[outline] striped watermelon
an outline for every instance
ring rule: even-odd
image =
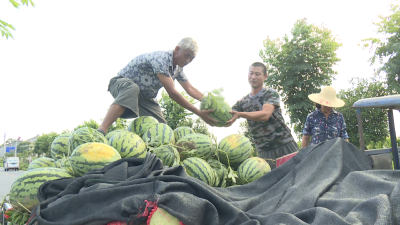
[[[223,164],[219,161],[217,159],[211,158],[212,159],[208,159],[207,162],[216,173],[216,181],[215,186],[220,187],[225,187],[227,186],[227,182],[226,182],[228,175],[228,171],[224,164]]]
[[[157,207],[155,211],[151,214],[150,212],[148,219],[147,225],[183,225],[177,218],[173,216],[163,209],[159,207]]]
[[[121,157],[117,150],[107,144],[94,142],[89,142],[79,146],[74,150],[69,158],[70,165],[75,175],[81,176],[94,169],[100,169],[114,161],[121,159]]]
[[[69,157],[70,153],[69,151],[68,153],[68,141],[71,134],[72,133],[65,133],[60,135],[54,139],[51,145],[51,155],[54,160],[57,160],[64,157]]]
[[[180,126],[182,127],[178,127],[174,130],[175,142],[176,142],[181,138],[189,134],[195,133],[195,132],[192,128],[185,126]]]
[[[110,132],[105,135],[107,136],[105,136],[108,141],[114,134],[121,132],[130,132],[128,130],[120,129],[119,130],[115,130]]]
[[[215,186],[215,173],[214,171],[208,163],[204,160],[200,158],[196,157],[191,157],[182,161],[182,163],[185,169],[187,174],[192,177],[196,178],[206,183],[211,186]]]
[[[198,157],[206,160],[212,156],[214,154],[215,150],[215,146],[210,138],[206,135],[198,133],[193,133],[195,134],[190,134],[183,137],[179,139],[180,140],[176,143],[177,149],[180,154],[181,161],[189,157]]]
[[[55,168],[56,167],[55,162],[55,160],[51,158],[45,157],[40,157],[42,158],[38,158],[31,162],[28,167],[27,170],[31,170],[40,168],[53,167]]]
[[[73,176],[74,174],[74,173],[70,165],[69,158],[63,158],[61,159],[60,159],[55,162],[56,168],[60,168],[70,172]]]
[[[238,173],[238,184],[244,184],[252,182],[258,179],[267,173],[271,171],[271,169],[269,165],[264,159],[257,157],[252,157],[247,159],[242,163],[241,163],[237,171]]]
[[[116,149],[120,154],[122,158],[134,157],[139,158],[143,158],[146,156],[147,150],[145,142],[138,135],[128,131],[126,132],[118,132],[116,133],[109,139],[108,144]]]
[[[251,143],[249,139],[243,135],[239,134],[231,134],[221,140],[218,146],[218,154],[220,159],[226,166],[230,166],[235,169],[245,160],[251,157],[253,150]],[[229,157],[229,162],[227,161]]]
[[[45,182],[62,178],[68,178],[73,176],[69,172],[58,168],[49,167],[47,168],[42,168],[34,169],[27,171],[17,178],[13,183],[10,190],[10,201],[13,206],[18,208],[24,207],[31,211],[39,202],[37,198],[37,193],[40,186]],[[19,203],[20,203],[24,206],[21,207]]]
[[[130,123],[129,128],[128,126],[128,131],[132,132],[142,137],[145,132],[151,127],[154,125],[159,123],[158,120],[151,116],[142,116],[138,117]]]
[[[200,106],[201,111],[202,110],[206,110],[213,109],[215,110],[209,114],[212,118],[213,118],[219,121],[215,123],[215,126],[219,127],[223,127],[227,124],[225,123],[232,118],[232,114],[229,112],[232,111],[232,110],[228,103],[225,101],[223,97],[219,94],[214,95],[213,93],[208,93],[208,95],[202,99]]]
[[[63,159],[63,158],[56,160],[55,163],[55,167],[57,168],[61,168],[62,163]]]
[[[71,152],[80,145],[91,142],[107,143],[107,140],[104,135],[97,131],[97,130],[87,127],[83,127],[74,131],[70,136],[68,142],[69,147],[70,145],[70,150]]]
[[[173,130],[166,124],[162,123],[157,123],[151,127],[144,133],[142,137],[148,147],[157,147],[161,145],[171,144],[175,144],[175,139]]]
[[[162,145],[154,149],[152,149],[152,153],[156,154],[157,157],[162,160],[163,164],[163,165],[171,167],[174,166],[179,165],[180,159],[179,153],[176,148],[171,145]]]

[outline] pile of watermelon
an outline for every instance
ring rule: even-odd
[[[179,127],[173,130],[167,124],[159,123],[155,118],[148,116],[141,116],[132,121],[127,130],[115,130],[104,136],[96,130],[86,127],[75,130],[73,133],[61,134],[54,140],[51,146],[51,152],[52,158],[44,157],[34,160],[29,166],[27,171],[13,183],[10,192],[10,200],[13,205],[30,210],[38,204],[37,193],[38,189],[44,182],[62,178],[79,177],[94,169],[100,169],[117,160],[130,157],[144,158],[149,151],[154,154],[168,167],[183,166],[189,176],[196,178],[214,187],[226,187],[249,183],[257,179],[270,171],[270,167],[266,161],[255,156],[249,139],[239,134],[228,135],[217,144],[207,135],[196,133],[189,127]]]

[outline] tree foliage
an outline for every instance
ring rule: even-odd
[[[169,97],[169,96],[163,89],[161,96],[162,96],[160,100],[159,99],[160,106],[163,110],[163,115],[167,122],[167,125],[171,127],[173,129],[177,128],[179,123],[183,122],[185,119],[193,114],[180,105]],[[181,92],[181,93],[189,102],[193,104],[195,103],[195,99],[194,99],[186,94],[185,92]]]
[[[359,137],[358,126],[356,114],[356,109],[350,107],[356,102],[361,99],[384,96],[388,95],[388,91],[385,87],[385,81],[377,76],[369,80],[367,79],[355,78],[351,79],[352,87],[346,90],[343,90],[338,93],[338,98],[339,98],[345,101],[345,106],[336,110],[343,114],[346,124],[349,137],[349,142],[353,143],[356,146],[360,146]],[[370,108],[361,108],[361,114],[364,138],[365,146],[370,144],[384,141],[389,136],[387,111],[386,109]]]
[[[21,141],[23,142],[19,142],[17,148],[17,154],[20,153],[27,152],[29,151],[31,146],[31,142],[27,141]]]
[[[268,77],[265,83],[280,92],[283,101],[290,117],[290,123],[294,125],[294,130],[297,134],[301,134],[302,129],[308,114],[313,110],[314,106],[308,99],[308,94],[320,92],[321,85],[329,85],[337,72],[331,68],[341,59],[336,57],[336,52],[341,45],[335,39],[329,29],[311,24],[307,24],[306,19],[301,19],[296,21],[290,35],[286,35],[281,39],[272,40],[268,37],[264,42],[264,50],[260,50],[260,56],[268,66]]]
[[[107,134],[108,133],[112,131],[117,130],[118,130],[122,129],[127,130],[130,123],[127,119],[119,118],[108,128]]]
[[[106,133],[116,130],[120,129],[124,129],[126,130],[128,128],[129,124],[127,120],[122,118],[118,118],[108,129],[108,132]],[[74,128],[73,131],[83,127],[88,127],[96,130],[97,128],[98,130],[99,125],[96,120],[90,119],[89,121],[85,121],[81,124]]]
[[[95,120],[91,119],[89,121],[85,121],[81,124],[74,128],[73,131],[75,131],[80,128],[84,127],[88,127],[93,129],[97,129],[99,126],[99,125]]]
[[[39,155],[43,155],[46,157],[50,157],[51,159],[51,144],[58,135],[60,135],[55,132],[50,132],[52,133],[44,134],[38,137],[34,144],[33,154],[34,153],[35,153]]]
[[[9,29],[15,30],[15,28],[10,24],[2,20],[0,20],[0,31],[2,35],[3,38],[4,36],[8,39],[10,37],[14,39],[12,35],[12,34]],[[29,2],[34,8],[35,4],[32,0],[9,0],[15,8],[19,8],[20,5],[24,5],[29,6]]]
[[[400,8],[399,4],[390,4],[390,10],[392,14],[386,17],[379,14],[379,22],[372,23],[377,27],[377,32],[382,38],[368,38],[361,41],[365,42],[364,47],[366,48],[370,47],[371,51],[375,46],[374,54],[370,60],[371,61],[371,65],[377,62],[383,65],[378,69],[378,73],[382,72],[386,74],[387,81],[386,83],[390,92],[393,93],[400,93],[400,25]]]

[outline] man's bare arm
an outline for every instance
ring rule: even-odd
[[[182,87],[183,87],[187,94],[195,99],[200,100],[205,96],[197,89],[193,87],[189,81],[185,81],[187,82],[179,82]]]
[[[267,103],[263,105],[263,109],[261,111],[247,112],[238,112],[238,115],[239,117],[254,121],[268,121],[273,112],[275,108],[275,106]]]
[[[209,113],[210,113],[215,110],[200,110],[192,104],[181,94],[175,89],[175,86],[173,81],[171,77],[166,76],[163,74],[157,74],[160,80],[168,94],[170,98],[186,109],[194,113],[200,117],[207,123],[212,126],[214,126],[215,122],[217,122],[218,121],[210,117]]]

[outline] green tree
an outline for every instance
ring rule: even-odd
[[[400,8],[399,4],[391,4],[390,9],[392,13],[391,15],[386,17],[379,14],[379,22],[372,23],[377,27],[377,34],[381,36],[380,38],[371,38],[361,40],[365,42],[364,47],[372,50],[375,46],[374,54],[370,60],[372,65],[378,61],[382,66],[378,69],[378,73],[385,73],[387,81],[386,83],[388,87],[390,93],[400,93]]]
[[[74,131],[80,128],[84,127],[88,127],[93,129],[97,129],[99,126],[99,125],[95,120],[91,119],[89,121],[85,121],[81,124],[74,128],[73,131]]]
[[[129,125],[129,124],[127,120],[122,118],[118,118],[108,129],[108,133],[112,131],[120,129],[125,129],[126,131]],[[96,130],[97,128],[98,130],[99,125],[96,120],[90,119],[89,121],[85,121],[81,124],[74,128],[73,131],[83,127],[88,127]],[[68,133],[68,130],[64,131],[62,132],[64,133]]]
[[[46,157],[50,157],[51,159],[51,144],[57,136],[59,136],[60,135],[55,132],[53,132],[46,134],[42,134],[42,135],[38,137],[34,144],[33,153],[35,153],[39,155],[43,155]]]
[[[122,129],[127,130],[130,123],[129,123],[127,119],[119,118],[118,118],[115,123],[114,123],[108,128],[108,132],[106,133],[112,132],[110,131],[118,130]]]
[[[385,83],[383,79],[376,76],[370,79],[353,78],[351,81],[352,87],[346,90],[341,90],[338,94],[338,98],[339,98],[345,101],[345,107],[335,109],[343,114],[346,124],[350,142],[359,147],[360,146],[357,120],[356,113],[356,109],[350,107],[356,102],[361,99],[384,96],[388,95],[388,91],[385,87]],[[387,109],[367,108],[361,109],[361,114],[365,146],[369,145],[371,143],[383,142],[389,136],[388,127]]]
[[[320,92],[321,85],[329,85],[337,72],[331,68],[341,59],[336,57],[336,51],[342,45],[335,40],[330,30],[321,26],[319,27],[312,24],[307,24],[306,18],[296,21],[290,35],[286,35],[281,39],[272,40],[268,37],[264,42],[264,50],[260,50],[260,56],[269,67],[268,72],[269,75],[265,83],[281,93],[281,96],[290,117],[290,123],[294,125],[294,131],[300,136],[307,116],[314,108],[313,104],[309,101],[307,96],[312,93]]]
[[[167,121],[167,125],[171,127],[173,129],[177,128],[179,123],[183,122],[184,120],[193,114],[180,105],[169,97],[169,96],[163,89],[161,96],[162,96],[160,100],[159,99],[160,106],[162,109],[164,117]],[[189,102],[193,104],[195,103],[195,99],[194,99],[186,94],[185,92],[181,92],[181,93]]]
[[[15,30],[15,28],[10,24],[2,20],[0,20],[0,30],[3,38],[5,36],[8,40],[8,37],[10,37],[14,39],[9,29]],[[9,0],[15,8],[20,8],[18,7],[22,4],[23,5],[29,6],[29,2],[33,8],[35,5],[33,1],[31,0]]]
[[[17,154],[20,153],[27,151],[29,151],[31,146],[31,142],[25,141],[21,142],[19,142],[17,148]]]

